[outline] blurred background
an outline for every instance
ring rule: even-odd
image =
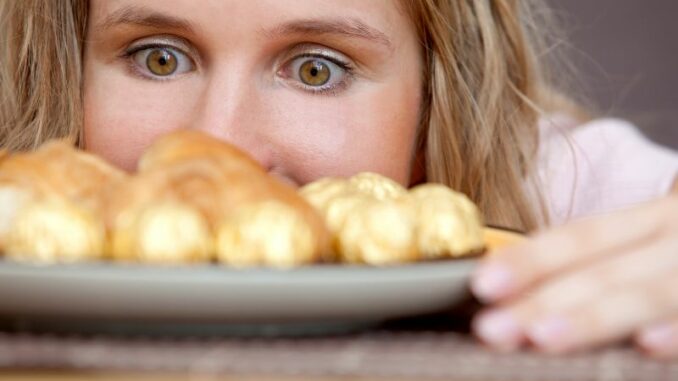
[[[678,40],[678,0],[546,0],[556,11],[557,18],[561,21],[571,45],[565,52],[579,72],[575,88],[577,92],[581,89],[603,115],[623,117],[633,122],[651,139],[678,150]]]

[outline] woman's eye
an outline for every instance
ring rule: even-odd
[[[312,90],[316,90],[331,89],[344,83],[347,72],[346,64],[338,63],[326,58],[311,56],[302,56],[292,60],[287,69],[288,76],[304,85]]]
[[[151,47],[140,49],[130,54],[138,68],[143,74],[154,77],[168,77],[174,75],[182,74],[193,70],[193,63],[187,55],[173,48],[167,47]]]
[[[303,83],[312,86],[319,86],[323,85],[328,82],[331,76],[330,68],[326,64],[319,60],[307,60],[300,66],[299,71],[299,76]]]

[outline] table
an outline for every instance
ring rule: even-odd
[[[252,376],[229,376],[221,375],[217,376],[195,375],[157,374],[136,373],[122,372],[117,373],[105,372],[85,372],[63,371],[8,371],[0,374],[0,381],[131,381],[135,380],[140,381],[295,381],[300,379],[296,377]],[[387,379],[344,377],[315,377],[313,378],[304,378],[304,380],[313,381],[384,381]]]
[[[57,335],[46,333],[0,333],[0,370],[0,380],[152,380],[223,380],[282,381],[303,379],[324,381],[401,379],[406,380],[440,379],[464,381],[535,381],[539,380],[560,381],[601,380],[605,381],[678,380],[678,363],[667,363],[646,359],[631,347],[620,346],[564,357],[551,357],[526,351],[512,354],[498,354],[484,348],[465,333],[427,330],[407,331],[384,329],[332,337],[285,338],[161,338]]]

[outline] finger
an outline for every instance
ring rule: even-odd
[[[654,324],[639,331],[635,338],[637,345],[650,356],[662,359],[678,359],[678,318],[670,321]]]
[[[642,287],[655,279],[669,276],[675,273],[678,268],[678,241],[669,237],[664,237],[639,248],[625,250],[616,256],[601,260],[587,267],[575,270],[559,276],[552,280],[543,282],[534,289],[524,303],[534,304],[529,309],[541,314],[572,309],[592,303],[604,298],[618,290],[631,287]]]
[[[650,324],[664,318],[678,314],[678,279],[675,275],[652,281],[643,287],[626,288],[595,302],[551,314],[541,315],[528,323],[527,336],[534,346],[543,351],[553,353],[560,353],[578,349],[584,349],[629,337],[639,327]]]
[[[498,308],[487,311],[483,311],[478,315],[474,317],[472,324],[472,330],[476,337],[484,343],[496,350],[506,352],[513,351],[521,347],[525,343],[527,338],[525,333],[526,329],[525,322],[520,319],[515,313],[507,309]]]
[[[667,214],[667,208],[678,209],[678,202],[672,198],[644,207],[581,221],[540,234],[524,244],[511,247],[486,258],[477,269],[472,277],[471,288],[474,294],[483,301],[493,302],[514,295],[548,276],[615,253],[619,251],[641,245],[659,232],[666,223],[660,217]]]
[[[547,282],[531,293],[504,304],[503,308],[495,310],[491,313],[481,315],[475,322],[476,333],[482,340],[499,349],[513,349],[524,343],[533,324],[550,316],[566,316],[572,311],[584,311],[592,305],[599,303],[622,290],[634,287],[642,292],[648,284],[659,278],[668,278],[675,274],[675,270],[678,266],[678,258],[675,254],[676,243],[668,238],[653,243],[641,249],[632,251],[611,259]],[[603,327],[603,332],[608,328]]]

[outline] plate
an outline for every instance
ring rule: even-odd
[[[450,308],[468,296],[467,282],[477,258],[444,260],[386,267],[335,265],[317,265],[287,270],[265,269],[238,270],[212,265],[169,267],[100,263],[64,264],[39,266],[0,260],[0,315],[14,319],[50,319],[213,324],[296,325],[323,325],[362,324],[434,312]],[[488,235],[519,240],[520,235],[488,228]],[[495,247],[507,242],[497,240]]]

